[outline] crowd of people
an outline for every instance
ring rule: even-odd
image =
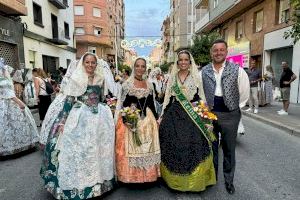
[[[147,61],[142,58],[137,58],[132,67],[132,72],[124,71],[121,76],[116,76],[115,71],[102,59],[91,53],[85,53],[80,60],[71,62],[67,70],[61,70],[61,78],[55,85],[42,69],[36,68],[26,73],[24,82],[21,72],[16,71],[11,79],[11,69],[1,58],[0,67],[0,112],[2,120],[0,124],[0,156],[12,155],[38,145],[43,152],[43,160],[40,172],[46,188],[56,199],[86,199],[96,197],[114,189],[117,183],[136,184],[155,182],[161,177],[168,187],[174,190],[198,192],[203,191],[209,186],[215,185],[218,179],[218,149],[222,145],[223,155],[223,172],[226,190],[230,194],[235,193],[234,176],[236,163],[235,154],[236,140],[241,114],[241,108],[245,106],[248,98],[257,92],[254,88],[260,77],[259,72],[250,74],[236,64],[226,61],[227,52],[227,43],[223,40],[216,40],[211,47],[212,62],[199,71],[191,53],[185,50],[179,52],[169,74],[163,74],[159,67],[147,72]],[[37,105],[42,124],[40,133],[26,104],[32,107]],[[257,103],[255,99],[248,104],[256,109]],[[200,107],[204,112],[199,112]]]

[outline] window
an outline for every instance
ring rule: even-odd
[[[101,35],[102,29],[103,28],[98,27],[94,27],[94,35],[99,36]]]
[[[236,39],[238,39],[242,38],[243,34],[243,26],[242,21],[238,21],[236,24]]]
[[[188,3],[188,15],[191,15],[192,13],[192,2],[190,0]]]
[[[213,8],[216,8],[219,3],[219,0],[214,0],[213,3]]]
[[[284,22],[288,22],[290,19],[290,5],[289,0],[277,0],[276,5],[276,20],[277,24],[283,23]]]
[[[259,11],[254,13],[254,29],[253,27],[254,32],[258,32],[262,30],[263,28],[263,10],[261,10]]]
[[[67,68],[68,68],[71,62],[71,59],[66,59],[67,63]]]
[[[35,62],[36,52],[31,50],[29,50],[28,54],[29,52],[29,58],[30,68],[34,68],[35,66]]]
[[[94,6],[93,11],[93,16],[96,17],[101,17],[101,10],[99,8],[95,8]]]
[[[84,7],[82,6],[74,6],[74,15],[84,15]]]
[[[85,31],[83,27],[76,27],[74,33],[75,31],[75,35],[84,35],[85,33]]]
[[[33,10],[34,24],[35,24],[39,26],[43,27],[42,15],[42,11],[41,6],[40,6],[37,4],[33,2]]]
[[[63,0],[63,4],[67,6],[68,6],[68,0]]]
[[[88,52],[96,54],[96,47],[90,46],[88,46]]]
[[[64,27],[65,37],[66,39],[70,39],[69,32],[69,24],[65,22],[64,23]]]
[[[224,28],[222,32],[222,36],[225,41],[228,41],[228,28]]]
[[[192,23],[190,22],[188,22],[188,28],[187,33],[189,33],[190,34],[192,30],[191,31],[192,27]]]

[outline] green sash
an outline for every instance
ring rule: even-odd
[[[216,141],[216,138],[213,132],[208,130],[205,126],[205,125],[199,116],[194,110],[192,104],[187,99],[183,93],[178,85],[177,79],[176,78],[175,85],[172,86],[172,90],[174,91],[176,95],[176,99],[179,101],[181,105],[189,116],[199,129],[201,132],[205,137],[209,143]]]

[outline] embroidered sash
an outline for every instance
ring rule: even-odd
[[[181,105],[184,109],[191,119],[199,129],[211,146],[211,142],[217,141],[216,140],[216,138],[213,132],[208,130],[198,114],[194,111],[193,107],[189,100],[187,99],[178,85],[177,79],[176,78],[175,85],[172,86],[172,90],[174,91],[176,95],[176,99],[180,102]]]

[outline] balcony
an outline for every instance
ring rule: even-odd
[[[49,0],[49,2],[59,9],[66,9],[68,6],[68,0]]]
[[[193,3],[195,8],[198,9],[203,6],[204,6],[208,7],[209,5],[209,0],[194,0],[194,2]]]
[[[202,30],[202,28],[208,24],[209,22],[209,12],[207,12],[195,25],[195,32],[198,33]]]
[[[226,21],[227,20],[233,17],[238,14],[243,13],[250,9],[252,5],[257,5],[255,4],[259,1],[255,0],[236,0],[233,2],[229,3],[225,1],[221,1],[219,5],[222,9],[215,11],[211,11],[210,16],[210,22],[204,27],[203,27],[201,31],[204,32],[209,32]]]
[[[4,15],[21,16],[26,16],[27,14],[27,9],[25,5],[25,0],[1,0],[0,3],[0,13],[4,13]]]
[[[68,42],[66,40],[65,32],[63,28],[59,27],[52,27],[52,35],[53,37],[47,40],[53,43],[57,45],[68,45]]]

